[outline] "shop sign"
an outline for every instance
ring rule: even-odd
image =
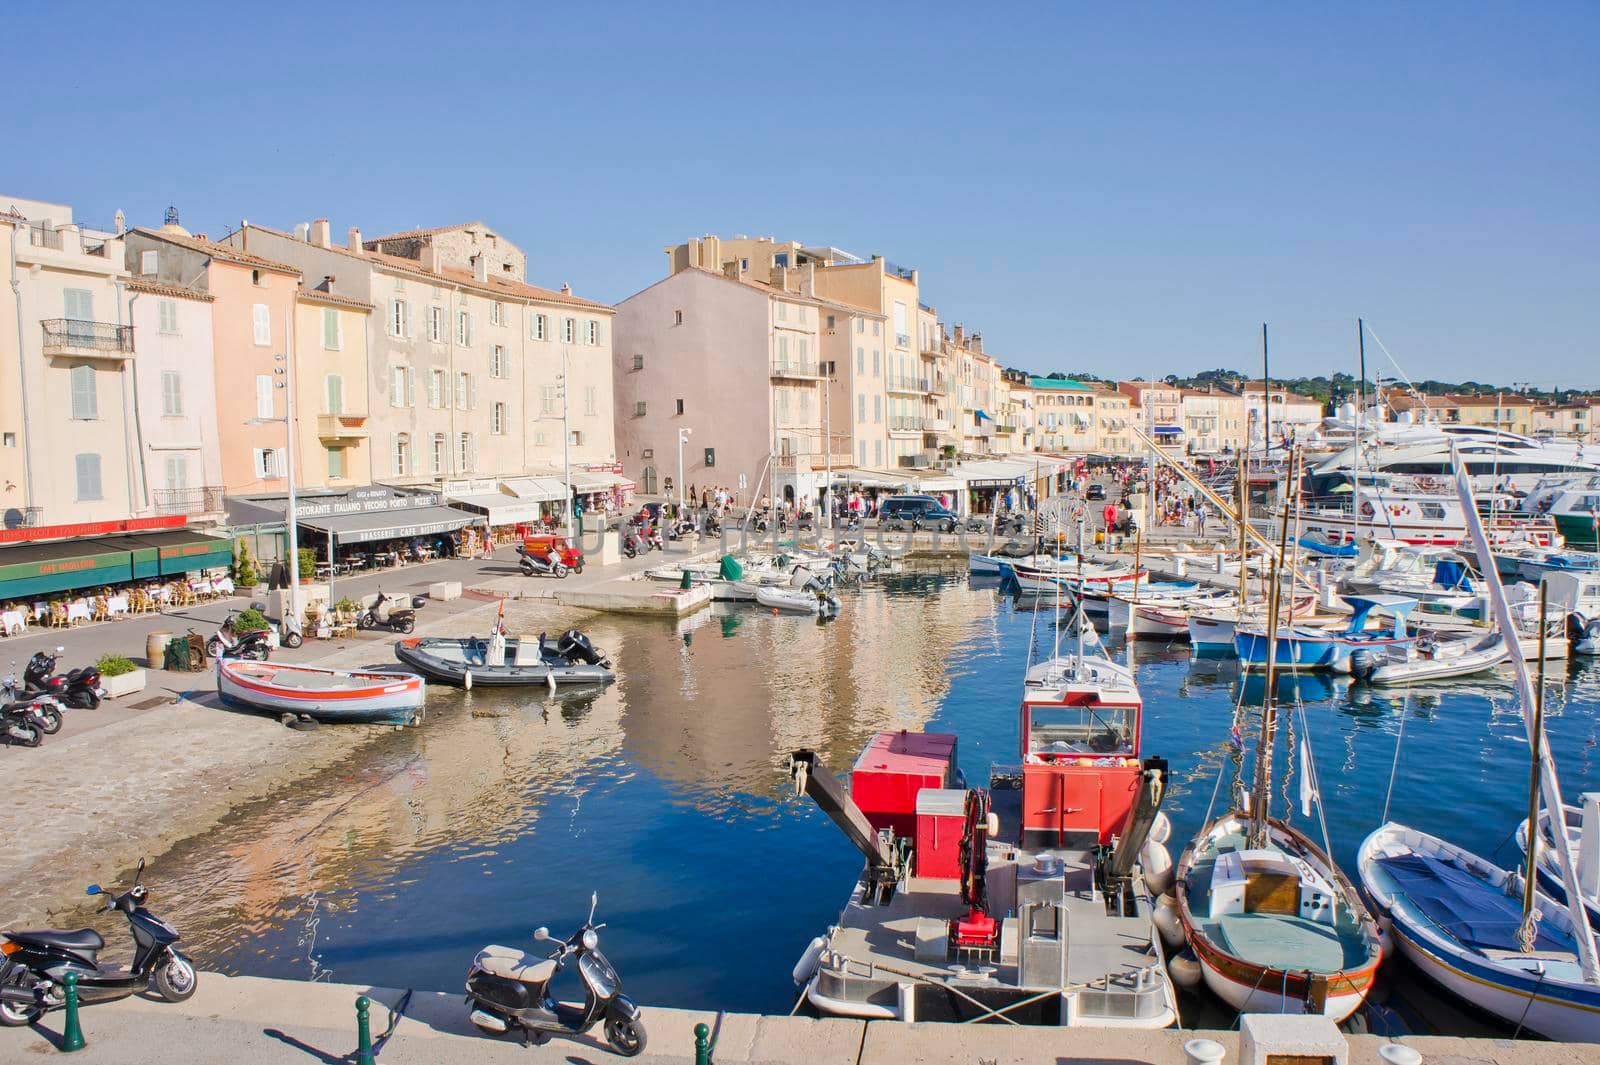
[[[140,532],[185,527],[187,519],[181,515],[176,515],[63,525],[15,528],[0,530],[0,543],[7,543],[62,539]]]
[[[342,499],[311,502],[297,500],[296,511],[297,518],[301,518],[384,512],[441,505],[441,493],[432,492],[396,495],[368,489],[353,491]]]

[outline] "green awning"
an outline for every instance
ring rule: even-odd
[[[194,570],[232,565],[233,547],[232,540],[193,532],[172,531],[0,546],[0,601],[186,573]]]

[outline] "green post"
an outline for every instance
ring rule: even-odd
[[[370,1034],[369,1014],[370,1002],[365,995],[356,998],[356,1010],[358,1030],[358,1041],[356,1065],[376,1065]]]
[[[694,1029],[695,1039],[695,1065],[711,1065],[710,1047],[709,1040],[710,1028],[703,1022],[696,1025]]]
[[[65,1020],[61,1050],[66,1053],[83,1049],[86,1044],[80,1024],[77,986],[79,977],[76,973],[69,972],[65,977]]]
[[[685,568],[681,574],[680,588],[683,590],[690,590],[693,586],[691,572]]]

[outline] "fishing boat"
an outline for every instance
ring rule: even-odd
[[[1560,901],[1538,890],[1537,832],[1522,872],[1508,872],[1479,856],[1428,833],[1387,821],[1365,839],[1358,857],[1364,887],[1404,953],[1425,974],[1474,1007],[1516,1027],[1559,1040],[1600,1043],[1600,944],[1589,925],[1576,849],[1570,843],[1559,781],[1543,724],[1543,677],[1536,687],[1519,650],[1509,655],[1516,676],[1530,759],[1529,790],[1530,820],[1539,823],[1540,806],[1559,813],[1539,826],[1549,834],[1565,897]],[[1469,533],[1484,571],[1486,592],[1498,625],[1506,632],[1513,628],[1512,615],[1492,560],[1490,543],[1475,515],[1467,470],[1456,458],[1456,491],[1469,513]]]
[[[1212,610],[1233,601],[1233,594],[1224,590],[1195,588],[1186,593],[1160,595],[1153,584],[1147,591],[1141,591],[1137,596],[1115,593],[1107,597],[1108,621],[1112,631],[1123,631],[1131,638],[1185,639],[1189,638],[1189,619],[1192,612]]]
[[[1465,676],[1491,669],[1506,659],[1509,653],[1504,635],[1495,631],[1481,635],[1441,639],[1427,634],[1410,644],[1394,645],[1375,655],[1375,666],[1366,678],[1367,682],[1376,685],[1395,685]]]
[[[226,706],[275,714],[290,714],[326,722],[358,723],[419,724],[426,696],[426,684],[422,676],[401,672],[351,671],[241,659],[221,659],[218,663],[217,692]]]
[[[404,664],[433,680],[465,687],[585,684],[608,683],[615,678],[609,659],[576,629],[567,631],[552,643],[541,633],[536,639],[509,637],[498,631],[487,637],[412,637],[397,642],[395,656]]]
[[[825,1015],[909,1021],[981,1021],[1077,1027],[1164,1028],[1176,1020],[1175,995],[1163,963],[1146,858],[1171,865],[1159,841],[1171,830],[1159,808],[1168,778],[1165,760],[1140,758],[1140,705],[1130,672],[1091,650],[1093,632],[1079,619],[1076,650],[1055,656],[1026,670],[1020,718],[1020,765],[993,768],[987,788],[968,788],[956,767],[956,736],[891,731],[877,735],[858,758],[847,790],[810,750],[794,751],[789,763],[797,794],[810,796],[862,852],[866,862],[840,918],[809,944],[792,973],[811,1005]]]
[[[1183,933],[1200,964],[1206,987],[1239,1013],[1321,1013],[1338,1023],[1351,1015],[1367,996],[1382,957],[1377,927],[1354,888],[1323,850],[1288,823],[1268,818],[1254,836],[1249,813],[1233,812],[1209,822],[1180,857],[1176,877],[1176,900]]]
[[[1134,584],[1148,583],[1149,575],[1147,571],[1119,563],[1105,564],[1082,562],[1076,559],[1056,561],[1043,565],[1006,564],[1002,575],[1009,577],[1020,592],[1035,594],[1055,594],[1058,589],[1075,590],[1079,588],[1108,591],[1114,588],[1131,588]]]
[[[1238,625],[1235,634],[1235,652],[1246,669],[1264,666],[1273,652],[1281,665],[1303,670],[1326,670],[1334,672],[1364,674],[1374,660],[1372,653],[1357,658],[1359,652],[1385,651],[1411,643],[1416,638],[1407,631],[1406,617],[1418,604],[1414,598],[1390,595],[1344,596],[1353,612],[1346,627],[1342,630],[1318,629],[1300,625],[1278,628],[1274,639],[1269,639],[1266,627]],[[1367,623],[1375,612],[1390,615],[1394,623],[1388,631],[1367,632]]]
[[[1389,821],[1366,838],[1357,856],[1362,884],[1401,952],[1427,976],[1472,1006],[1521,1029],[1564,1042],[1600,1042],[1600,983],[1585,974],[1598,946],[1585,920],[1581,931],[1565,904],[1541,891],[1533,892],[1530,903],[1541,916],[1531,942],[1526,946],[1517,938],[1524,921],[1524,886],[1517,875],[1428,833]],[[1579,939],[1586,934],[1589,944],[1586,952]]]
[[[1202,610],[1192,610],[1187,620],[1188,634],[1192,649],[1201,654],[1234,656],[1235,652],[1235,637],[1238,626],[1260,626],[1266,623],[1267,608],[1264,603],[1253,603],[1242,608],[1236,604],[1212,606]],[[1316,615],[1313,609],[1316,600],[1310,594],[1295,597],[1293,615],[1297,627],[1326,627],[1348,622],[1348,617],[1339,615]]]
[[[1567,844],[1577,872],[1577,879],[1592,928],[1600,919],[1600,793],[1589,792],[1580,796],[1581,806],[1563,805],[1562,810],[1568,840],[1577,839],[1577,847]],[[1540,809],[1538,817],[1540,833],[1534,856],[1534,862],[1539,888],[1561,903],[1566,904],[1567,896],[1559,861],[1554,849],[1557,844],[1550,820],[1550,809]],[[1519,850],[1526,860],[1529,850],[1528,820],[1524,819],[1516,829],[1516,840]]]

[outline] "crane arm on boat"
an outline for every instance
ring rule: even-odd
[[[1164,797],[1168,776],[1168,764],[1166,758],[1152,757],[1144,760],[1137,799],[1129,810],[1113,846],[1102,852],[1098,866],[1102,886],[1123,882],[1131,876],[1139,855],[1146,842]]]
[[[905,842],[875,829],[838,779],[817,757],[814,751],[802,749],[790,754],[789,769],[797,797],[810,797],[865,857],[873,884],[883,888],[905,878],[909,871],[909,853]]]

